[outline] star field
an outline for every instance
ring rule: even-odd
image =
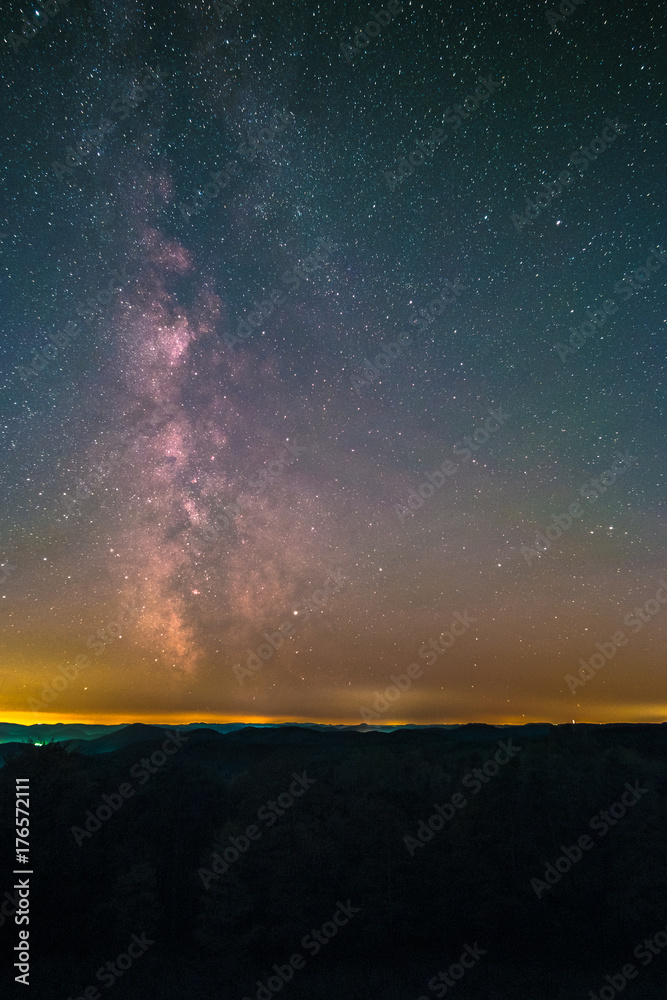
[[[662,721],[666,705],[663,604],[635,631],[622,619],[654,598],[665,576],[664,415],[666,303],[664,15],[635,3],[607,12],[582,3],[554,21],[549,5],[403,3],[359,51],[349,48],[372,10],[362,5],[243,1],[227,11],[208,3],[102,5],[71,0],[28,38],[21,35],[26,10],[11,2],[3,14],[4,202],[0,222],[2,503],[0,681],[6,718],[22,721],[161,719],[362,721],[360,713],[415,661],[424,671],[381,717],[384,722]],[[585,685],[566,682],[620,628],[629,640]],[[457,613],[475,619],[433,663],[418,651],[448,628]],[[239,680],[239,670],[270,634],[281,637],[261,668]],[[50,700],[54,676],[83,653],[90,661]],[[343,584],[316,600],[331,573]],[[123,608],[132,610],[129,624],[111,631]]]

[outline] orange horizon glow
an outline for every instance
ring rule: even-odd
[[[192,713],[186,718],[181,714],[159,713],[154,716],[101,713],[94,716],[73,714],[63,715],[40,713],[43,718],[37,720],[32,712],[7,712],[0,718],[0,722],[25,726],[62,724],[67,725],[128,725],[135,724],[179,726],[199,722],[203,725],[239,723],[249,725],[309,724],[358,726],[365,723],[357,716],[345,719],[316,719],[308,717],[262,716],[219,716],[201,713]],[[528,724],[547,724],[551,725],[578,724],[600,725],[611,724],[660,724],[667,721],[667,709],[663,707],[642,706],[635,716],[600,719],[596,717],[552,719],[528,716],[508,716],[501,719],[437,719],[415,722],[409,719],[382,718],[368,724],[372,727],[416,725],[423,726],[481,724],[500,726],[518,726]]]

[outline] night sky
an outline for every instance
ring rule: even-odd
[[[554,3],[402,3],[383,8],[344,2],[114,3],[51,0],[32,38],[27,5],[3,4],[0,415],[2,439],[0,704],[4,721],[286,721],[406,723],[663,721],[667,704],[664,410],[666,304],[664,15],[643,4]]]

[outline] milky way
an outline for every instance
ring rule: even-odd
[[[632,634],[623,618],[653,599],[665,571],[663,401],[665,302],[662,88],[658,15],[631,5],[610,13],[584,8],[554,24],[546,11],[479,5],[472,12],[405,5],[365,47],[349,49],[358,15],[341,5],[284,11],[247,2],[224,14],[195,7],[162,13],[123,3],[102,18],[69,4],[25,46],[7,45],[5,177],[10,195],[2,223],[3,379],[2,641],[0,667],[5,715],[33,720],[27,705],[103,631],[102,648],[41,713],[45,718],[294,719],[358,722],[375,702],[384,721],[637,721],[663,718],[665,699],[662,605]],[[598,646],[623,627],[629,634],[593,681],[586,676]],[[445,649],[430,644],[462,620],[471,623]],[[126,607],[137,610],[118,636],[105,632]],[[624,454],[623,474],[607,475]],[[333,573],[344,582],[328,594]]]

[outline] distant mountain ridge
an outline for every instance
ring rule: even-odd
[[[140,738],[156,738],[170,730],[189,732],[196,730],[209,730],[217,733],[224,734],[246,729],[256,731],[293,728],[325,732],[355,731],[360,732],[387,732],[413,730],[465,730],[473,738],[477,738],[485,731],[491,734],[499,730],[505,731],[509,728],[523,729],[528,727],[494,726],[480,723],[429,725],[406,724],[401,726],[382,725],[374,726],[363,723],[356,725],[308,723],[211,723],[195,722],[183,725],[157,723],[134,723],[110,725],[74,723],[38,723],[30,725],[0,722],[0,744],[11,742],[29,742],[44,743],[54,741],[95,741],[123,731],[125,736],[119,739],[123,742],[133,742]],[[547,723],[536,723],[527,726],[539,726],[541,732],[547,731],[552,725]]]
[[[89,755],[110,753],[137,744],[159,745],[171,731],[186,733],[189,741],[197,743],[224,741],[230,748],[319,742],[334,734],[365,735],[393,735],[393,739],[402,739],[410,733],[440,733],[450,741],[457,743],[496,741],[513,737],[518,741],[540,738],[555,730],[573,728],[572,724],[530,723],[522,725],[496,725],[480,723],[434,725],[372,726],[362,723],[358,725],[303,723],[250,724],[240,723],[191,723],[181,726],[162,724],[137,723],[110,725],[60,723],[24,725],[0,722],[0,764],[4,761],[11,748],[26,743],[41,745],[51,742],[66,742],[72,750]],[[598,730],[654,728],[663,724],[609,724],[605,725],[578,723],[575,728]]]

